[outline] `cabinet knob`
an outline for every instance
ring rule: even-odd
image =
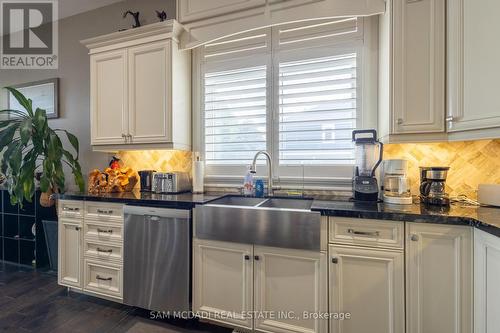
[[[338,258],[336,257],[332,257],[331,261],[333,264],[337,264],[338,262]]]
[[[257,261],[261,259],[260,258],[257,254],[255,257],[254,255],[254,259]]]
[[[248,255],[244,255],[244,259],[246,260],[250,260],[250,256]]]
[[[397,124],[400,125],[404,123],[402,122],[404,122],[402,118],[398,118],[397,120]]]
[[[419,239],[418,235],[413,234],[410,236],[410,240],[413,241],[418,241]]]
[[[81,229],[81,228],[77,226],[76,228],[75,226],[75,230],[78,231]]]

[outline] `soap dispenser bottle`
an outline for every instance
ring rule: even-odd
[[[254,192],[254,184],[253,175],[251,171],[251,166],[248,166],[247,168],[247,172],[244,178],[243,191],[243,195],[251,196]]]

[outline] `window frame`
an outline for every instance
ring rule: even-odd
[[[341,38],[336,42],[327,41],[299,43],[293,46],[286,45],[281,47],[275,43],[277,31],[275,27],[263,29],[269,33],[270,46],[235,59],[230,57],[214,60],[209,63],[204,62],[203,46],[193,50],[193,88],[193,149],[205,162],[204,92],[204,80],[205,68],[217,67],[217,71],[234,68],[244,65],[262,65],[264,62],[255,62],[255,59],[263,59],[267,67],[266,84],[267,88],[266,103],[272,112],[267,112],[266,119],[266,146],[273,159],[273,176],[275,183],[283,189],[303,187],[304,189],[325,190],[344,190],[351,185],[351,179],[353,172],[353,165],[329,165],[313,166],[309,165],[299,166],[279,166],[279,97],[275,89],[279,87],[279,60],[290,61],[307,58],[299,55],[315,53],[309,58],[316,58],[355,51],[357,55],[357,109],[361,111],[357,116],[357,128],[376,128],[377,124],[376,106],[377,84],[377,66],[378,60],[374,56],[378,50],[373,48],[379,45],[375,39],[378,22],[375,17],[359,18],[359,34],[349,38]],[[234,166],[212,165],[205,164],[205,182],[207,187],[240,187],[247,165]],[[267,168],[264,160],[261,156],[257,170],[257,177],[267,178]]]

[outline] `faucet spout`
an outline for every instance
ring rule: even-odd
[[[273,195],[273,176],[272,171],[273,169],[271,155],[266,151],[258,151],[255,155],[252,164],[250,171],[250,172],[255,174],[256,172],[256,167],[257,159],[260,155],[264,155],[265,156],[267,160],[268,170],[268,195],[271,196]]]

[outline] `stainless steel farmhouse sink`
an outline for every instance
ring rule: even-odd
[[[312,250],[326,250],[326,226],[322,221],[319,212],[310,211],[312,200],[296,198],[253,198],[237,196],[227,196],[203,205],[197,206],[194,210],[194,235],[197,238],[278,247]]]

